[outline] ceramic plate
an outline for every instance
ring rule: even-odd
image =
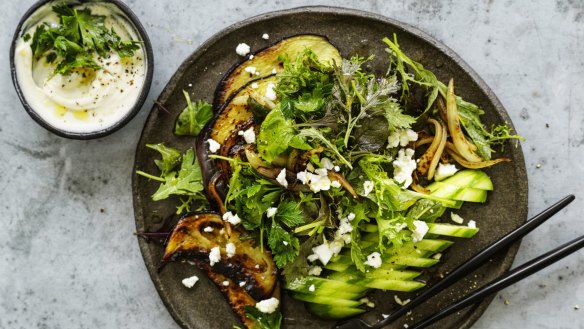
[[[486,113],[483,118],[487,126],[510,120],[502,105],[477,74],[452,51],[416,28],[382,16],[353,10],[327,7],[306,7],[264,14],[238,23],[217,34],[203,44],[182,64],[163,91],[158,100],[162,106],[154,106],[146,123],[136,151],[135,168],[151,172],[157,172],[152,159],[159,155],[143,146],[147,143],[165,143],[183,150],[194,145],[194,138],[173,136],[173,127],[176,117],[185,106],[182,90],[192,91],[196,97],[212,102],[215,88],[223,75],[233,64],[241,60],[234,51],[238,43],[247,42],[254,51],[263,48],[283,38],[298,34],[309,33],[324,35],[339,48],[343,56],[377,54],[371,68],[381,75],[386,69],[387,59],[381,39],[395,33],[404,52],[430,69],[444,82],[453,77],[457,83],[457,93],[483,108]],[[476,220],[481,230],[472,240],[458,240],[444,256],[440,265],[430,269],[430,277],[438,277],[452,269],[478,251],[527,219],[527,180],[521,147],[506,147],[504,155],[513,161],[508,164],[502,164],[486,170],[493,180],[495,191],[489,194],[488,203],[476,205],[465,204],[458,213],[464,218]],[[171,263],[161,273],[156,270],[163,251],[161,246],[138,239],[146,266],[162,300],[180,327],[192,329],[230,328],[239,322],[216,287],[192,266],[185,263]],[[517,244],[498,255],[489,263],[447,291],[437,296],[401,321],[398,327],[441,309],[451,301],[476,286],[487,282],[509,269],[518,248]],[[175,212],[176,200],[151,202],[150,195],[157,189],[157,183],[134,175],[133,184],[134,206],[137,232],[152,231],[158,228],[163,220]],[[284,328],[331,328],[333,322],[319,319],[309,314],[299,302],[283,296]],[[469,328],[487,308],[491,300],[486,300],[440,322],[435,328]],[[394,293],[379,291],[370,296],[376,307],[362,317],[369,320],[380,319],[382,313],[389,313],[395,306]],[[194,289],[186,289],[181,283],[181,279],[195,274],[203,278]],[[262,33],[269,33],[270,40],[261,39]],[[403,299],[412,298],[407,294],[398,294]]]

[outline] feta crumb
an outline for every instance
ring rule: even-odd
[[[307,172],[305,171],[301,171],[303,172],[298,172],[296,176],[297,176],[297,180],[299,180],[303,184],[307,184],[308,182]]]
[[[223,215],[223,220],[226,221],[227,221],[233,225],[236,225],[240,223],[241,221],[237,214],[233,214],[231,211],[227,212]]]
[[[319,275],[321,274],[322,270],[323,269],[319,266],[313,266],[309,268],[308,275],[320,276]]]
[[[394,299],[397,304],[403,306],[409,303],[410,301],[410,299],[405,300],[401,300],[397,295],[394,295]]]
[[[308,261],[313,262],[317,260],[318,259],[318,255],[314,254],[310,255],[307,258]]]
[[[189,82],[188,87],[192,87],[192,83],[190,83]]]
[[[249,66],[245,68],[245,71],[251,74],[255,74],[257,72],[257,68],[253,66]]]
[[[325,265],[329,262],[333,255],[333,251],[332,251],[331,247],[327,241],[324,242],[324,243],[313,248],[312,249],[312,250],[316,256],[321,262],[324,266]]]
[[[261,268],[260,267],[259,264],[256,264],[255,267],[257,269]]]
[[[214,228],[210,226],[208,226],[204,228],[204,232],[209,232],[207,233],[213,232]]]
[[[366,265],[370,266],[374,268],[378,268],[382,265],[382,261],[381,256],[379,252],[374,252],[367,256],[367,260],[363,263]]]
[[[441,253],[437,253],[431,257],[434,259],[440,260],[442,256],[442,255]]]
[[[332,161],[328,158],[325,157],[320,160],[320,165],[321,163],[322,167],[328,170],[332,170],[334,167],[334,165]]]
[[[476,222],[473,220],[469,220],[468,224],[466,225],[470,228],[476,228]]]
[[[239,284],[240,287],[244,287],[246,285],[246,281],[241,281]]]
[[[457,214],[453,213],[451,213],[451,220],[456,223],[459,224],[463,224],[464,220],[462,217]]]
[[[417,166],[416,161],[411,158],[414,156],[414,150],[409,148],[407,149],[400,149],[398,153],[398,158],[393,161],[394,173],[394,180],[400,184],[402,184],[402,188],[407,188],[413,182],[412,175]]]
[[[367,196],[373,191],[374,187],[374,183],[371,181],[368,180],[363,182],[364,196]]]
[[[434,177],[436,181],[440,181],[455,174],[458,170],[454,164],[445,164],[439,163],[439,164]]]
[[[407,324],[405,324],[403,325],[405,329],[409,328],[409,325]]]
[[[387,314],[381,314],[384,320],[385,319],[389,317],[389,315]]]
[[[273,68],[271,72],[272,74],[276,74],[277,72],[276,68]]]
[[[269,35],[266,33],[265,32],[262,36],[262,39],[268,40],[269,39]]]
[[[254,56],[252,53],[250,56],[249,54],[249,59],[253,59],[254,57]]]
[[[253,89],[257,89],[259,87],[257,83],[255,82],[251,84],[251,86]]]
[[[220,249],[219,247],[213,247],[210,252],[209,255],[210,265],[212,266],[221,260]]]
[[[404,147],[408,145],[410,141],[415,141],[419,138],[416,132],[410,129],[398,129],[388,136],[388,148],[394,148],[399,146]]]
[[[340,166],[336,165],[333,167],[333,168],[335,172],[340,172]]]
[[[242,136],[247,144],[254,144],[256,141],[256,137],[255,132],[253,127],[252,127],[248,129],[242,132],[243,131],[239,131],[238,134]]]
[[[226,280],[222,282],[222,285],[225,286],[229,286],[229,281]]]
[[[376,305],[367,298],[363,298],[359,300],[361,303],[365,303],[367,307],[374,308],[375,306]]]
[[[186,287],[188,288],[192,288],[199,280],[199,278],[195,275],[190,277],[189,277],[182,280],[182,284]]]
[[[240,56],[245,56],[251,51],[250,46],[245,43],[241,43],[237,45],[236,49],[236,53]]]
[[[418,220],[414,220],[413,223],[415,227],[415,229],[412,233],[413,241],[416,242],[421,241],[429,230],[429,228],[426,222]]]
[[[322,190],[330,190],[333,183],[328,177],[328,173],[326,168],[320,168],[315,170],[315,174],[305,171],[296,173],[297,179],[304,184],[308,184],[312,191],[316,193]]]
[[[339,182],[335,180],[333,181],[331,181],[331,187],[336,188],[340,188],[341,186],[340,182]]]
[[[264,313],[272,313],[276,311],[279,305],[279,301],[277,298],[273,297],[272,298],[260,301],[261,302],[256,303],[255,307],[261,312]]]
[[[274,88],[277,86],[273,83],[269,83],[267,86],[265,96],[268,99],[273,101],[277,99],[277,96]]]
[[[277,211],[277,208],[275,207],[271,207],[267,209],[266,214],[268,218],[273,218],[275,215]]]
[[[314,292],[315,290],[315,286],[313,283],[309,288],[308,290],[311,292]]]
[[[221,146],[218,142],[213,139],[208,139],[207,141],[209,145],[209,150],[211,153],[215,153],[219,150]]]
[[[354,219],[355,219],[356,215],[353,213],[349,213],[349,215],[347,217],[348,220],[351,221]]]
[[[314,172],[315,169],[312,163],[308,163],[306,166],[306,170],[310,172]]]
[[[285,245],[283,246],[287,246],[289,243],[286,241],[281,242]]]
[[[226,249],[227,257],[231,258],[236,252],[236,246],[232,243],[227,243],[225,249]]]
[[[276,180],[278,183],[284,187],[288,187],[288,183],[286,179],[286,170],[284,167],[280,172],[276,178]]]

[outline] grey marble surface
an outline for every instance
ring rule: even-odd
[[[528,138],[523,144],[528,172],[531,216],[567,193],[576,193],[577,199],[568,209],[524,239],[515,263],[521,263],[584,232],[584,197],[581,186],[584,166],[584,4],[577,0],[537,1],[433,1],[419,0],[397,1],[223,1],[202,2],[171,0],[126,2],[142,20],[153,42],[156,65],[150,96],[142,112],[122,130],[108,137],[92,141],[67,140],[52,135],[32,121],[22,108],[10,80],[8,53],[13,32],[19,18],[34,1],[2,1],[3,16],[0,25],[0,158],[0,328],[178,328],[163,306],[144,267],[135,237],[130,185],[132,164],[136,143],[151,105],[181,61],[202,42],[228,25],[263,12],[311,4],[327,4],[361,9],[385,15],[417,26],[453,49],[479,73],[498,96],[508,111],[519,133]],[[584,252],[580,252],[499,294],[475,328],[584,328]]]

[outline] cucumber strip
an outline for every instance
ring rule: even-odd
[[[430,267],[438,263],[439,260],[432,258],[425,258],[410,256],[403,256],[393,256],[386,260],[384,262],[394,265],[394,264],[408,266],[424,268]]]
[[[390,280],[376,279],[363,279],[359,284],[369,288],[384,290],[388,290],[404,292],[412,292],[424,287],[425,285],[424,283],[416,281]]]
[[[484,172],[480,170],[462,170],[451,176],[439,182],[443,183],[453,185],[461,187],[470,187],[484,190],[493,191],[493,184],[489,176]],[[430,184],[429,188],[433,184]]]
[[[331,297],[350,300],[357,300],[365,296],[366,293],[369,289],[362,287],[362,292],[357,293],[355,292],[348,292],[343,290],[337,289],[330,289],[321,286],[317,289],[315,284],[314,291],[311,291],[311,286],[306,287],[304,286],[299,286],[294,292],[305,294],[318,294]]]
[[[312,313],[320,317],[328,319],[341,319],[358,315],[364,313],[365,311],[364,309],[348,307],[343,307],[327,305],[323,304],[307,303],[306,304],[307,309]]]
[[[458,201],[478,202],[482,203],[486,201],[487,197],[487,190],[479,189],[471,187],[463,187],[449,184],[441,182],[434,182],[427,188],[431,190],[431,194],[439,197],[446,198]]]
[[[302,301],[314,303],[319,304],[324,304],[333,306],[348,307],[357,307],[363,304],[363,302],[357,300],[343,299],[324,295],[316,292],[316,289],[314,293],[310,293],[304,294],[306,293],[291,292],[290,295],[294,298]]]
[[[454,237],[469,238],[473,237],[479,230],[478,228],[473,228],[469,227],[450,224],[440,223],[428,223],[429,230],[428,233]]]
[[[362,272],[353,267],[342,272],[331,273],[328,277],[330,279],[338,280],[350,283],[354,283],[359,284],[352,280],[358,280],[366,278],[379,279],[402,280],[412,280],[419,276],[421,273],[416,271],[406,270],[382,269],[384,268],[373,269],[366,272]]]
[[[341,281],[333,280],[317,277],[312,276],[308,276],[308,277],[290,282],[286,282],[284,288],[289,290],[296,291],[300,291],[303,289],[309,289],[313,284],[315,287],[315,291],[320,289],[331,290],[342,290],[346,292],[350,292],[358,294],[363,292],[368,289],[364,287],[346,283]]]

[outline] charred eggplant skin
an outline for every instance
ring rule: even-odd
[[[263,250],[253,244],[252,240],[240,241],[241,231],[231,228],[231,234],[227,236],[225,225],[230,225],[224,221],[218,213],[212,212],[201,212],[181,218],[171,233],[167,241],[161,267],[170,261],[183,258],[209,264],[209,254],[212,248],[219,247],[221,252],[221,259],[214,266],[210,266],[213,271],[221,274],[237,283],[246,282],[242,287],[251,297],[259,300],[271,295],[276,285],[278,276],[277,269],[269,251]],[[232,255],[227,255],[225,246],[229,243],[235,244],[236,253]],[[208,227],[212,228],[211,233],[204,230]]]

